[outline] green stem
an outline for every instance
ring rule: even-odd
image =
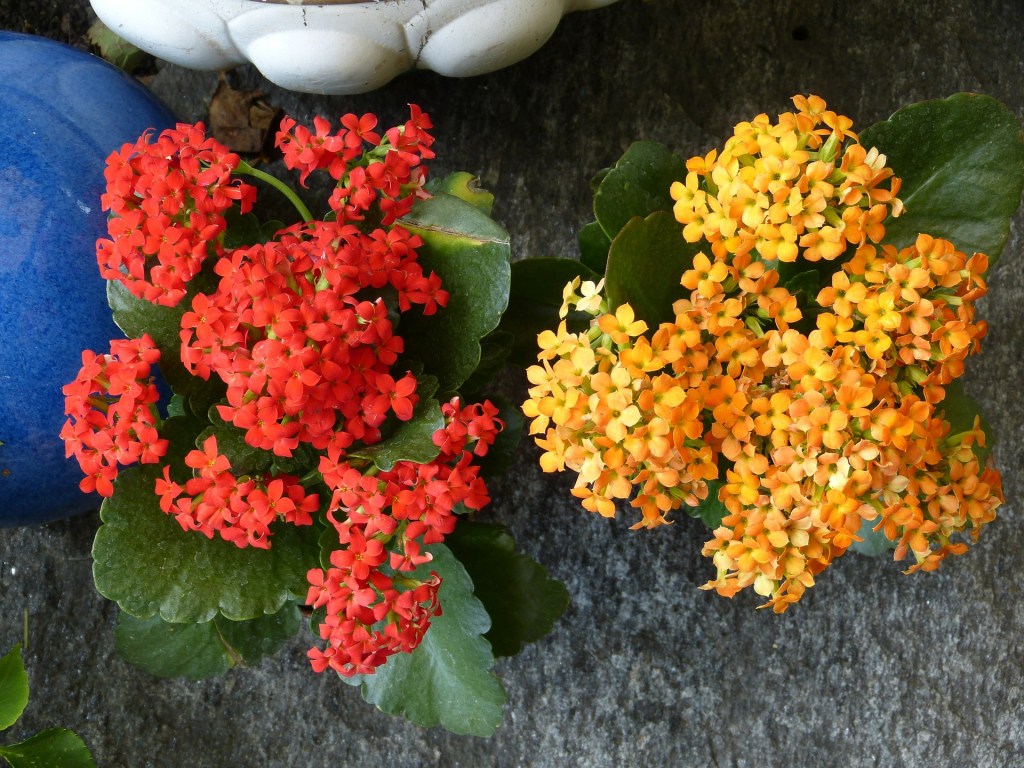
[[[298,211],[304,222],[312,221],[313,217],[308,208],[291,188],[272,175],[253,167],[244,161],[240,160],[236,170],[239,174],[252,176],[273,186],[286,196]]]

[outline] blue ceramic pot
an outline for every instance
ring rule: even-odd
[[[64,421],[61,387],[78,373],[83,349],[107,352],[110,339],[124,337],[111,320],[95,258],[95,241],[106,234],[105,216],[100,208],[105,158],[113,151],[151,127],[159,130],[174,125],[173,115],[138,83],[97,57],[45,39],[0,31],[0,442],[0,527],[44,522],[96,508],[101,498],[78,491],[81,472],[74,460],[67,460],[58,434]]]

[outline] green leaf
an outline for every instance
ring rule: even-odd
[[[612,170],[612,167],[605,167],[592,176],[589,183],[589,187],[592,195],[596,194],[602,182]]]
[[[332,567],[330,560],[333,552],[343,547],[340,541],[337,529],[332,525],[327,525],[318,539],[319,558],[318,562],[321,569],[326,570]],[[320,621],[310,625],[315,632]]]
[[[460,387],[460,392],[465,402],[478,399],[476,395],[491,384],[497,376],[503,372],[506,366],[515,338],[511,333],[498,328],[481,340],[481,356],[479,364],[472,374]]]
[[[183,530],[173,517],[163,513],[153,489],[160,470],[150,465],[124,469],[116,480],[114,496],[103,501],[100,512],[102,522],[93,545],[93,574],[98,592],[119,604],[124,611],[142,619],[158,616],[173,623],[209,622],[218,612],[233,620],[244,620],[278,612],[287,600],[304,598],[307,591],[306,572],[317,560],[320,525],[299,527],[275,523],[271,550],[240,548],[219,538],[209,539],[197,532]]]
[[[30,738],[17,744],[0,747],[0,757],[5,758],[12,768],[95,768],[95,763],[88,748],[78,736],[69,730],[61,728],[53,728],[41,732]]]
[[[86,35],[89,43],[97,49],[101,57],[123,71],[130,74],[141,67],[150,57],[147,53],[120,37],[97,19],[87,30]]]
[[[419,250],[419,261],[425,272],[436,271],[449,295],[448,305],[432,316],[424,316],[400,327],[405,342],[407,358],[423,362],[426,370],[439,378],[441,395],[454,392],[475,370],[481,358],[480,340],[496,328],[508,303],[510,279],[510,249],[508,233],[473,205],[451,195],[441,193],[419,203],[398,223],[422,237],[425,243]]]
[[[690,516],[699,519],[713,531],[721,526],[723,518],[729,513],[726,507],[719,499],[719,491],[723,484],[720,480],[707,480],[708,495],[696,508],[687,506],[682,507]]]
[[[491,217],[495,195],[479,186],[479,178],[468,172],[455,172],[442,179],[433,179],[427,184],[426,188],[431,194],[444,193],[454,196],[472,205],[486,216]]]
[[[483,636],[490,628],[490,620],[484,606],[473,594],[473,585],[464,568],[445,545],[433,545],[426,548],[435,558],[412,573],[413,578],[426,578],[433,570],[443,578],[439,593],[443,614],[434,618],[419,647],[410,654],[395,654],[373,674],[352,679],[361,684],[363,697],[386,713],[403,716],[422,728],[441,725],[453,733],[489,737],[500,722],[506,696],[499,680],[492,672],[494,657],[490,646]]]
[[[683,272],[692,266],[694,256],[701,250],[699,244],[686,242],[682,234],[682,229],[671,213],[655,212],[645,219],[633,218],[613,241],[609,254],[606,276],[606,292],[610,308],[616,308],[627,303],[631,305],[637,318],[645,321],[652,331],[662,322],[673,320],[672,303],[688,294],[679,282]]]
[[[563,583],[549,577],[545,568],[527,555],[516,552],[514,539],[505,527],[499,525],[460,521],[453,533],[446,538],[446,543],[471,576],[475,596],[482,602],[491,618],[492,626],[486,636],[496,656],[509,656],[517,654],[525,644],[539,640],[550,632],[569,604],[569,595]]]
[[[225,250],[232,250],[264,243],[272,240],[277,231],[284,227],[282,222],[274,220],[263,222],[253,213],[242,214],[238,208],[233,206],[224,213],[227,224],[222,243]]]
[[[556,329],[560,321],[559,311],[562,304],[564,287],[575,278],[597,282],[601,276],[577,260],[558,258],[532,258],[513,263],[511,273],[511,285],[508,308],[501,322],[500,329],[512,334],[514,340],[508,358],[514,363],[525,366],[537,362],[537,335],[543,331]],[[587,327],[590,316],[583,313],[574,313],[569,316],[567,324],[570,330],[576,332]]]
[[[822,285],[820,273],[814,268],[798,273],[784,283],[784,287],[792,294],[802,293],[805,298],[800,301],[801,306],[806,306],[808,301],[814,301],[823,286]]]
[[[372,460],[377,467],[385,472],[391,470],[396,462],[403,461],[418,463],[428,463],[438,456],[440,449],[433,442],[433,434],[444,427],[444,418],[439,403],[431,397],[418,403],[412,419],[406,422],[400,422],[395,432],[383,441],[351,453],[351,456]]]
[[[135,297],[123,284],[117,281],[107,281],[107,300],[113,312],[113,320],[130,338],[140,338],[145,332],[150,335],[161,354],[159,365],[163,377],[176,393],[186,397],[195,414],[204,414],[211,403],[221,398],[226,390],[225,385],[214,375],[207,382],[188,373],[181,361],[180,321],[182,316],[191,306],[192,298],[204,287],[212,287],[213,271],[205,271],[191,281],[187,295],[176,307],[159,306]]]
[[[183,396],[175,394],[171,398],[168,404],[167,411],[167,417],[183,417],[187,415],[187,409],[186,400]]]
[[[285,223],[279,220],[273,219],[261,223],[258,243],[266,243],[275,239],[277,233],[286,227]]]
[[[896,545],[892,540],[888,539],[881,530],[873,531],[878,519],[870,521],[863,520],[857,534],[863,540],[853,542],[849,548],[852,551],[865,556],[876,557],[892,553]]]
[[[292,450],[292,457],[273,456],[271,468],[271,472],[275,475],[282,473],[300,476],[306,474],[309,470],[318,466],[321,454],[307,443],[301,443]]]
[[[902,248],[913,243],[920,232],[951,240],[960,251],[986,253],[993,265],[1005,247],[1011,219],[1020,203],[1024,174],[1024,146],[1021,135],[1021,125],[1014,114],[994,98],[962,92],[946,99],[921,102],[899,110],[887,120],[870,127],[859,135],[864,147],[878,147],[903,184],[898,194],[907,208],[900,218],[886,220],[886,241]]]
[[[175,624],[166,622],[156,616],[148,619],[139,619],[121,611],[115,634],[117,651],[125,660],[157,677],[181,677],[197,680],[221,675],[237,664],[251,666],[277,650],[300,629],[300,614],[296,603],[289,602],[277,613],[245,621],[231,621],[219,615],[204,623]]]
[[[950,423],[950,436],[973,429],[974,419],[979,416],[981,427],[986,437],[984,446],[973,445],[973,448],[981,466],[985,465],[996,439],[990,424],[985,417],[978,404],[964,389],[961,381],[957,380],[947,385],[945,397],[936,407],[936,411],[941,411],[944,419]]]
[[[233,206],[224,213],[227,224],[223,239],[223,247],[227,250],[233,250],[253,245],[262,242],[261,235],[261,223],[258,217],[251,213],[243,214]]]
[[[655,142],[643,141],[632,144],[616,164],[600,181],[594,200],[594,211],[598,222],[609,240],[613,241],[627,223],[634,217],[645,217],[656,211],[671,211],[674,203],[668,191],[673,181],[684,180],[686,173],[685,160],[673,154],[664,146]]]
[[[28,680],[22,657],[20,644],[16,644],[9,652],[0,659],[0,730],[5,730],[14,724],[19,718],[27,705],[29,693]]]
[[[594,221],[583,226],[578,233],[578,240],[581,253],[580,261],[598,274],[603,274],[606,270],[608,254],[611,241],[598,222]]]

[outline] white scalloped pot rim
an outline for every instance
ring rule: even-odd
[[[413,68],[429,69],[448,76],[463,77],[487,73],[520,61],[539,49],[551,36],[564,14],[607,6],[617,0],[339,0],[334,4],[305,4],[256,0],[89,0],[100,19],[118,35],[157,57],[188,68],[212,70],[228,68],[250,61],[270,80],[290,90],[326,94],[349,94],[365,92],[381,86],[400,73]]]

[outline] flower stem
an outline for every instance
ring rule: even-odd
[[[240,160],[235,172],[245,175],[250,175],[271,185],[277,189],[288,198],[297,210],[304,222],[312,221],[313,217],[308,208],[291,188],[272,175],[253,167],[243,160]]]

